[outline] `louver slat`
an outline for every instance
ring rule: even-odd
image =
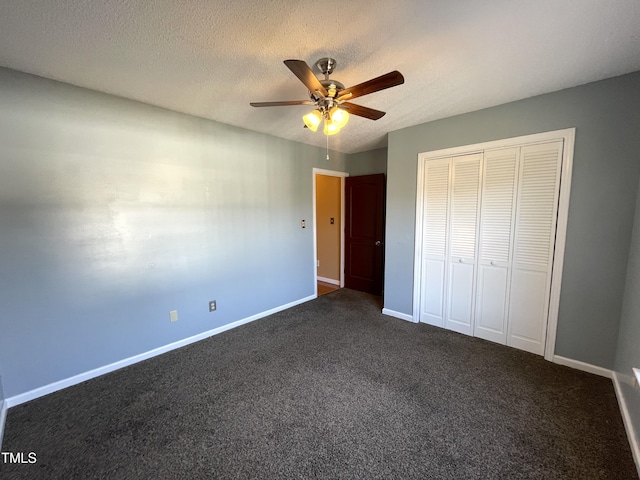
[[[423,251],[425,255],[445,256],[446,248],[447,215],[449,190],[449,162],[432,161],[434,162],[427,162],[425,185],[426,183],[426,194],[423,225]]]
[[[560,152],[555,144],[551,144],[547,149],[537,148],[522,148],[522,167],[518,211],[518,219],[515,250],[515,262],[520,264],[535,265],[541,267],[547,267],[551,260],[555,231],[555,219],[557,207],[558,173]]]
[[[480,156],[476,156],[473,160],[456,161],[454,166],[451,208],[452,221],[451,232],[451,256],[471,259],[475,257],[478,207],[478,192],[480,176]]]
[[[490,151],[485,153],[485,165],[480,238],[482,239],[480,260],[487,262],[493,261],[505,263],[509,261],[512,221],[512,211],[514,199],[517,153],[517,148],[497,151]]]

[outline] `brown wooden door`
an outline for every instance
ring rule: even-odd
[[[378,295],[382,295],[383,275],[385,188],[385,174],[370,175],[351,177],[346,177],[345,194],[345,287]]]

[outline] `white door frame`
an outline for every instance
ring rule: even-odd
[[[481,143],[426,152],[418,154],[415,236],[415,240],[413,292],[413,318],[415,322],[419,322],[421,294],[421,283],[424,188],[424,166],[426,161],[438,158],[483,152],[484,150],[550,142],[556,140],[564,140],[555,244],[551,282],[551,286],[544,358],[549,361],[553,360],[555,348],[561,285],[566,240],[566,236],[575,138],[575,128],[561,130],[553,131]]]
[[[312,169],[313,179],[313,186],[312,190],[313,200],[313,253],[314,289],[316,297],[317,295],[317,283],[318,279],[317,272],[317,231],[316,179],[317,174],[328,176],[341,177],[340,187],[341,191],[341,202],[340,223],[341,227],[340,234],[340,266],[339,277],[340,287],[344,288],[344,232],[345,210],[345,178],[349,176],[348,172],[343,172],[314,168]]]

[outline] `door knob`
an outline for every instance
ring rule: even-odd
[[[463,263],[463,259],[461,257],[459,260],[459,263]]]
[[[381,246],[382,242],[379,240],[378,239],[375,243],[375,246]]]

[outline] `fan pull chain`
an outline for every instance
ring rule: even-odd
[[[329,137],[327,134],[326,139],[326,153],[327,151],[326,159],[327,161],[330,160],[329,151]]]

